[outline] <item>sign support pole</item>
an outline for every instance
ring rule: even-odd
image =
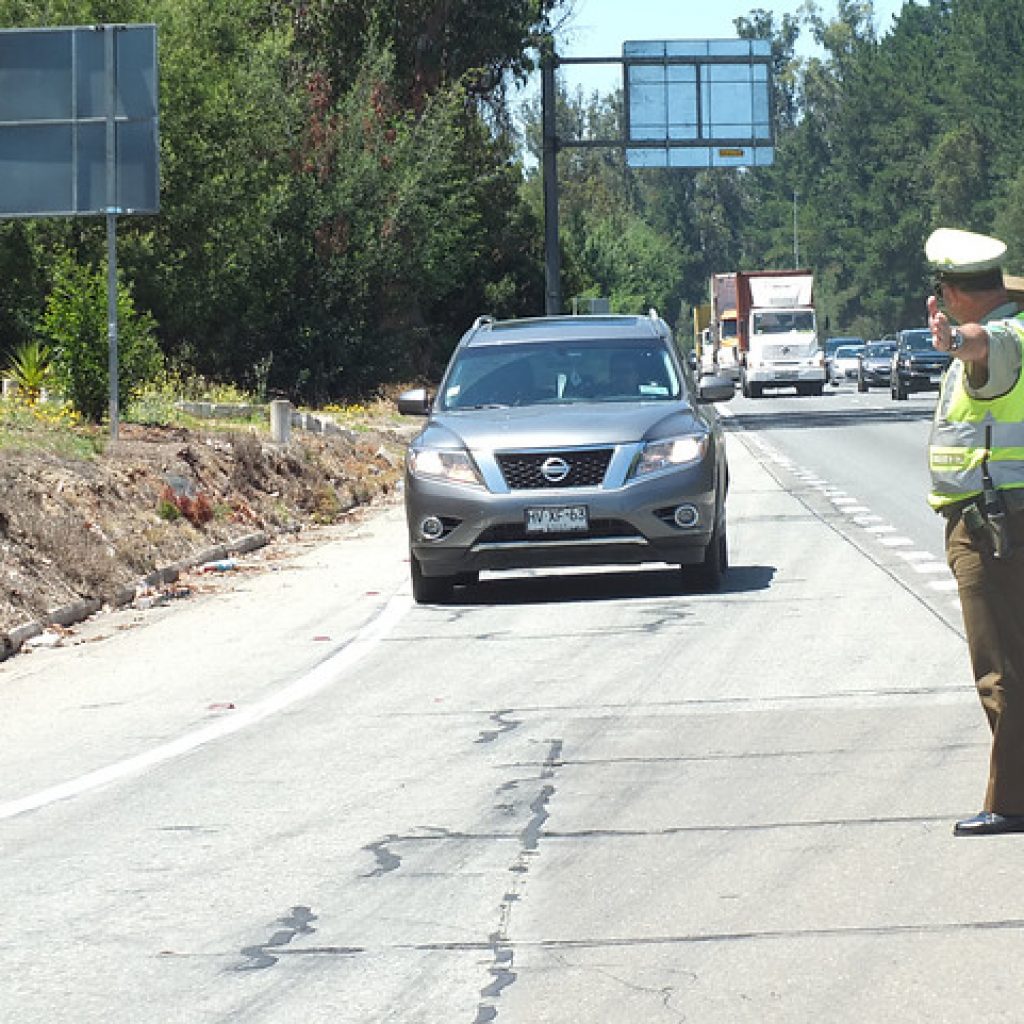
[[[107,107],[106,130],[106,187],[107,286],[107,308],[109,365],[109,415],[111,441],[117,441],[119,434],[119,411],[118,384],[119,370],[118,347],[117,274],[116,230],[117,218],[116,101],[115,25],[103,25],[105,50]]]
[[[556,124],[555,55],[552,41],[547,39],[541,58],[542,77],[541,82],[543,145],[543,186],[545,229],[545,315],[559,315],[562,311],[558,195],[557,164],[558,142]]]

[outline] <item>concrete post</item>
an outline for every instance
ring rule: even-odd
[[[270,404],[270,418],[271,438],[274,443],[286,445],[290,442],[292,406],[288,400],[273,400]]]

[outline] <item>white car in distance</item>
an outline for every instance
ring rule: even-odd
[[[851,380],[856,379],[858,371],[858,356],[863,350],[865,346],[861,345],[844,345],[837,348],[831,357],[831,384],[837,386],[845,380]]]

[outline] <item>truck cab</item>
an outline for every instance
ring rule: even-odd
[[[817,321],[813,301],[813,275],[807,271],[763,271],[737,274],[739,349],[741,390],[745,397],[759,398],[766,388],[792,387],[801,395],[822,395],[826,378],[823,353],[818,343]]]

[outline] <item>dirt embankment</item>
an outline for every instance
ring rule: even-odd
[[[4,452],[0,458],[0,660],[20,646],[21,637],[42,625],[61,622],[62,611],[124,604],[171,581],[180,567],[196,564],[205,555],[247,550],[283,533],[338,522],[371,504],[395,495],[402,473],[403,451],[409,432],[389,424],[323,436],[293,431],[289,445],[280,446],[241,430],[188,431],[178,428],[150,428],[124,424],[107,452],[85,461],[34,452]]]

